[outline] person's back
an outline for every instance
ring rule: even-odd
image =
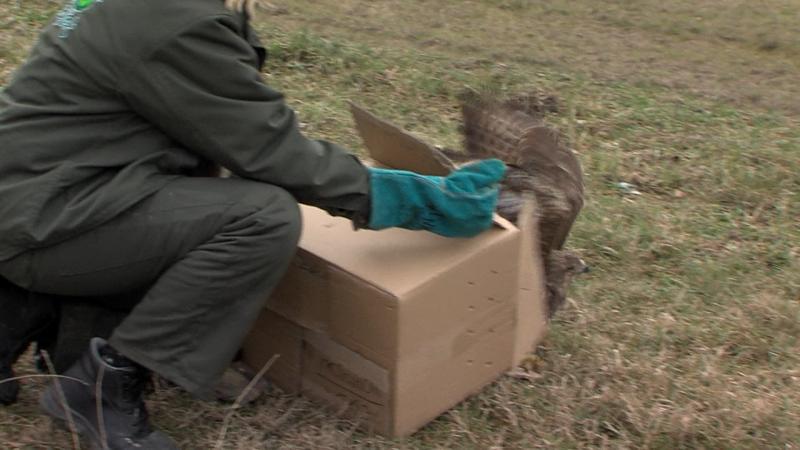
[[[264,53],[253,37],[243,15],[229,11],[217,0],[73,0],[60,11],[51,25],[44,30],[30,57],[0,94],[0,199],[0,233],[8,238],[0,242],[0,260],[11,258],[24,249],[49,245],[103,223],[159,189],[175,175],[184,175],[203,163],[203,157],[188,149],[137,111],[138,98],[149,93],[136,91],[135,81],[147,75],[136,72],[150,69],[142,62],[183,29],[203,20],[220,20],[253,44],[253,60],[259,62]],[[208,67],[191,67],[191,61],[186,61],[186,70],[215,70]]]

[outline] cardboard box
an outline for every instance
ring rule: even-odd
[[[267,373],[277,384],[302,393],[364,423],[364,428],[390,436],[407,436],[498,377],[535,347],[545,331],[543,278],[533,222],[524,220],[519,229],[498,217],[495,227],[472,239],[449,239],[425,232],[394,229],[380,231],[354,230],[349,220],[332,217],[319,209],[303,206],[304,227],[298,253],[284,279],[267,302],[267,307],[244,346],[244,359],[258,370],[275,352],[287,357]],[[449,161],[426,144],[354,106],[354,117],[372,157],[383,165],[426,173],[447,173]]]
[[[301,393],[301,384],[304,329],[298,325],[265,308],[242,346],[242,359],[252,368],[260,369],[265,366],[274,355],[280,355],[270,368],[268,379],[284,390],[290,393]]]

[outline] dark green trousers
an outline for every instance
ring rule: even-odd
[[[202,178],[179,178],[126,213],[91,231],[50,247],[33,250],[0,264],[0,273],[18,285],[37,292],[78,297],[116,296],[145,289],[146,293],[112,334],[110,342],[121,353],[197,395],[206,395],[232,360],[268,296],[285,271],[296,249],[301,227],[298,204],[290,194],[280,188],[266,184],[238,179]]]

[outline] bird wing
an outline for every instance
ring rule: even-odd
[[[525,185],[535,192],[540,208],[540,236],[544,256],[552,249],[561,249],[584,203],[584,185],[581,166],[576,154],[565,145],[558,132],[545,124],[542,119],[542,110],[529,101],[520,101],[520,97],[504,101],[488,98],[474,97],[465,101],[462,105],[465,148],[468,155],[474,158],[498,158],[519,168],[531,177]]]

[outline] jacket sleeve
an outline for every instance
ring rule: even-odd
[[[236,23],[231,16],[223,15],[204,19],[191,25],[133,60],[123,76],[122,93],[136,112],[161,129],[179,144],[207,159],[222,165],[238,176],[277,185],[292,193],[300,202],[322,207],[332,213],[349,217],[368,208],[369,184],[368,172],[355,156],[333,144],[306,138],[299,130],[295,114],[286,104],[282,94],[268,87],[261,78],[257,53],[236,30]]]

